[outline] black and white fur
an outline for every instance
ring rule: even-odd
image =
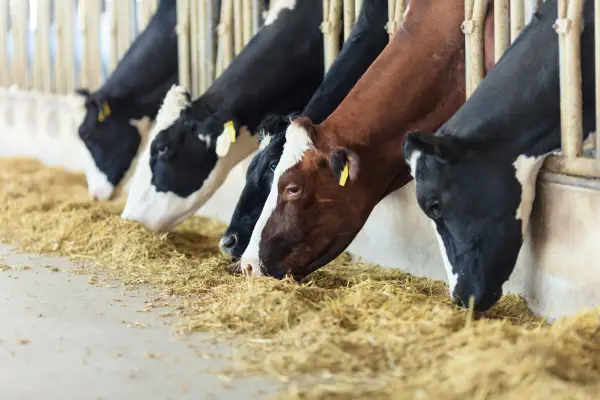
[[[177,70],[176,1],[172,0],[161,0],[155,13],[145,30],[138,36],[102,87],[93,93],[83,88],[76,92],[85,98],[85,116],[79,128],[79,136],[92,157],[84,168],[90,194],[96,200],[106,200],[113,196],[114,192],[126,179],[127,173],[133,170],[134,160],[166,94],[172,85],[177,83]],[[98,117],[106,102],[110,108],[110,114],[101,122]]]
[[[178,114],[178,118],[153,130],[151,145],[147,148],[149,165],[136,171],[122,218],[137,221],[154,231],[169,231],[200,208],[220,186],[233,166],[256,150],[258,142],[255,132],[262,119],[269,113],[286,114],[304,107],[323,79],[323,59],[322,36],[319,26],[322,20],[322,6],[319,0],[286,0],[277,2],[270,12],[264,25],[222,74],[201,97],[168,114]],[[234,123],[237,141],[230,143],[223,126],[230,121]],[[183,89],[176,87],[171,90],[180,93]]]
[[[470,99],[434,136],[416,132],[407,135],[404,145],[404,155],[415,181],[418,202],[434,225],[447,271],[451,295],[456,303],[466,306],[473,295],[476,310],[485,310],[495,304],[502,294],[502,287],[512,273],[526,232],[535,194],[536,177],[545,157],[561,145],[558,35],[553,28],[557,15],[557,0],[547,0],[535,14],[531,22],[481,83]],[[583,128],[586,135],[595,127],[594,70],[594,41],[593,2],[586,1],[584,13],[584,29],[581,37],[582,45]]]
[[[356,24],[338,56],[327,73],[323,81],[301,114],[308,117],[315,123],[320,123],[333,112],[380,53],[390,40],[385,28],[388,17],[386,0],[364,0]],[[272,116],[263,123],[261,130],[264,136],[261,141],[259,150],[248,167],[245,186],[239,199],[229,225],[220,242],[221,252],[235,260],[240,258],[249,243],[250,237],[267,199],[273,180],[273,174],[281,157],[285,140],[285,132],[293,116]]]

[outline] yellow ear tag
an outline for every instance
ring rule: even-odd
[[[232,121],[229,121],[224,124],[225,131],[226,130],[228,135],[230,139],[230,142],[233,143],[236,141],[236,133],[234,125]]]
[[[103,110],[100,110],[99,114],[98,115],[97,119],[99,122],[103,122],[105,120],[105,116]]]
[[[111,114],[111,110],[109,105],[106,101],[103,105],[103,108],[104,116],[107,117]]]
[[[346,162],[343,170],[340,177],[339,185],[341,186],[345,186],[347,180],[349,175],[349,166],[347,162]]]

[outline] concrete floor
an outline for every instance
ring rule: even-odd
[[[277,382],[254,378],[229,381],[214,372],[231,364],[224,358],[231,353],[231,344],[224,341],[216,346],[210,336],[198,334],[181,337],[174,334],[166,319],[158,315],[169,310],[156,307],[145,313],[146,301],[156,300],[157,295],[151,291],[126,291],[117,283],[111,287],[89,284],[90,275],[78,275],[71,273],[75,266],[65,259],[18,254],[5,245],[0,245],[0,264],[31,267],[25,270],[0,270],[0,398],[4,400],[46,399],[50,400],[189,399],[260,399],[274,395],[279,387]],[[50,267],[59,268],[56,273]]]

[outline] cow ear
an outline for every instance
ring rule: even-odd
[[[414,151],[419,151],[424,154],[436,157],[442,161],[447,162],[452,162],[456,161],[461,153],[460,148],[456,140],[448,136],[444,136],[434,135],[422,132],[411,132],[406,134],[403,146],[404,159],[409,160]]]
[[[359,156],[355,152],[343,147],[336,147],[330,152],[329,159],[329,165],[340,186],[345,186],[348,180],[353,183],[357,178],[359,172],[360,162]]]

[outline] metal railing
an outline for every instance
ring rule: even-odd
[[[144,28],[157,6],[157,0],[21,0],[17,1],[0,0],[0,85],[5,87],[15,85],[22,89],[46,92],[69,93],[78,87],[86,87],[92,90],[100,86],[106,77],[114,68],[137,34]]]
[[[157,8],[158,0],[0,0],[0,87],[7,87],[15,85],[20,89],[51,93],[72,93],[77,87],[84,87],[93,91],[101,85],[135,38],[145,27]],[[258,31],[266,18],[265,0],[221,0],[219,9],[217,0],[177,0],[178,65],[180,83],[196,97],[203,93]],[[362,0],[323,0],[324,19],[321,28],[323,34],[325,67],[326,72],[339,53],[341,42],[348,38],[360,11]],[[380,29],[387,29],[391,38],[401,24],[404,11],[410,0],[388,0],[390,22]],[[269,7],[273,8],[278,0],[270,0]]]
[[[581,62],[580,41],[584,0],[558,0],[558,19],[554,26],[559,36],[560,69],[561,125],[561,154],[548,156],[544,165],[544,170],[552,172],[582,177],[600,178],[600,136],[592,132],[587,141],[583,142],[582,119]],[[466,43],[466,94],[468,99],[483,78],[484,68],[483,51],[484,43],[483,34],[487,0],[465,0],[465,19],[463,26]],[[495,44],[495,60],[497,61],[508,47],[517,37],[535,10],[543,2],[540,0],[494,0]],[[600,76],[600,29],[595,28],[596,76]],[[595,21],[600,23],[600,0],[594,0],[595,4]],[[600,103],[596,102],[596,120],[600,122]],[[600,82],[596,81],[596,98],[600,100]],[[595,158],[588,155],[595,152]]]

